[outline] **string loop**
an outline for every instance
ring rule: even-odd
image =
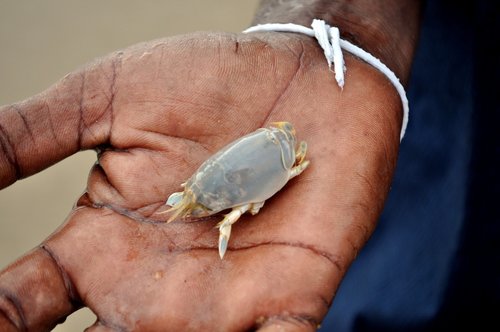
[[[405,134],[409,119],[409,108],[408,101],[404,87],[394,73],[384,64],[380,60],[364,50],[346,40],[340,38],[339,29],[326,24],[323,20],[314,19],[311,25],[312,29],[299,25],[290,23],[284,24],[277,23],[261,24],[251,27],[243,31],[243,33],[260,32],[291,32],[304,34],[316,38],[324,53],[329,68],[333,67],[337,84],[342,89],[344,85],[344,73],[346,69],[342,53],[342,49],[351,53],[376,68],[387,77],[394,86],[401,98],[403,110],[403,118],[400,136],[401,141]]]

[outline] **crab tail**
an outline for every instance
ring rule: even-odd
[[[178,218],[179,217],[183,217],[187,215],[192,210],[194,203],[194,197],[192,193],[191,192],[187,192],[185,191],[183,195],[182,199],[165,212],[173,212],[173,213],[166,222],[168,223]]]

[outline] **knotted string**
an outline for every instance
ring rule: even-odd
[[[405,134],[409,118],[409,109],[407,96],[404,88],[394,73],[384,64],[377,58],[355,45],[346,40],[340,38],[339,29],[326,24],[323,20],[314,19],[311,25],[312,29],[299,25],[290,23],[284,24],[277,23],[261,24],[251,27],[243,31],[243,33],[260,32],[291,32],[304,34],[316,38],[319,44],[322,48],[329,67],[331,70],[332,64],[338,86],[342,89],[344,85],[344,73],[346,69],[343,58],[342,49],[346,50],[374,67],[384,74],[394,86],[401,98],[403,110],[403,118],[400,136],[401,141]]]

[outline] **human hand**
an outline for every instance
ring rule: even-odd
[[[255,328],[272,329],[278,326],[313,331],[326,313],[343,275],[372,232],[386,196],[396,162],[401,117],[399,97],[387,80],[372,67],[346,55],[347,75],[344,90],[339,90],[319,48],[310,38],[288,34],[225,35],[201,33],[142,44],[110,55],[71,74],[44,93],[22,103],[5,107],[0,113],[2,152],[0,156],[0,185],[4,187],[21,177],[30,175],[80,150],[98,149],[99,162],[89,174],[88,188],[63,226],[37,248],[0,272],[0,329],[48,330],[68,314],[82,306],[88,306],[99,318],[91,330],[245,330]],[[201,221],[189,220],[163,224],[168,215],[159,214],[167,197],[210,155],[229,142],[272,121],[289,121],[296,127],[298,139],[308,142],[309,168],[270,200],[256,216],[244,216],[235,224],[224,261],[220,259],[217,252],[218,232],[214,227],[220,215]]]

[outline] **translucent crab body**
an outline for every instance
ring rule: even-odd
[[[304,160],[307,146],[304,140],[297,145],[295,129],[289,122],[276,122],[265,128],[261,128],[234,141],[220,150],[204,162],[192,176],[183,185],[184,191],[172,193],[165,204],[172,206],[168,211],[173,212],[168,221],[186,217],[202,217],[212,215],[225,210],[232,209],[217,226],[219,230],[219,254],[222,259],[226,251],[231,231],[231,227],[243,213],[249,212],[254,215],[258,213],[264,202],[284,187],[290,179],[300,174],[308,166],[309,161]]]

